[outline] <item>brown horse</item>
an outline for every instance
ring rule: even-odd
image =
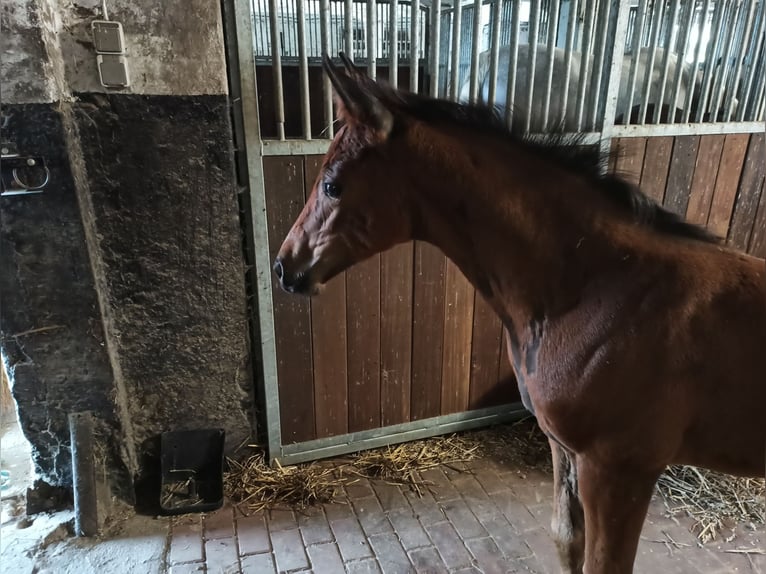
[[[284,290],[313,295],[332,277],[367,258],[413,238],[434,244],[455,262],[502,319],[509,340],[508,349],[523,400],[551,441],[555,471],[554,534],[565,571],[615,574],[631,572],[642,526],[655,483],[667,464],[690,464],[741,475],[760,476],[765,466],[766,318],[762,292],[763,262],[724,247],[703,230],[682,221],[615,176],[602,176],[599,161],[589,150],[554,137],[543,143],[509,131],[493,111],[399,92],[363,76],[344,58],[346,74],[324,61],[335,91],[338,116],[343,124],[333,140],[310,196],[280,250],[273,267]]]

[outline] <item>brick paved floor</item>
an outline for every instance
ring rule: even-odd
[[[552,479],[544,472],[487,459],[471,462],[462,473],[450,468],[434,468],[421,474],[434,485],[421,498],[405,488],[378,481],[362,480],[345,488],[340,501],[299,514],[288,510],[275,510],[247,517],[238,515],[230,505],[208,515],[187,515],[173,519],[133,516],[117,523],[108,536],[95,540],[71,538],[61,523],[42,514],[31,522],[13,514],[13,507],[4,504],[0,545],[0,572],[18,574],[219,574],[293,572],[321,574],[406,573],[558,573],[559,569],[550,530]],[[664,516],[662,501],[655,499],[643,530],[635,572],[640,573],[766,573],[766,556],[752,552],[766,550],[764,526],[754,531],[741,524],[733,542],[714,542],[699,548],[689,530],[689,519],[678,522]]]
[[[171,574],[198,572],[217,574],[286,572],[343,573],[498,573],[529,572],[542,574],[560,572],[550,531],[551,477],[537,470],[523,472],[484,460],[472,463],[465,473],[446,468],[431,469],[422,474],[435,485],[421,498],[405,488],[376,481],[361,481],[345,489],[340,501],[300,514],[287,510],[274,510],[248,517],[240,516],[229,506],[207,516],[188,516],[174,520],[171,530],[167,565]],[[753,549],[764,549],[764,532],[738,528],[738,536],[731,542],[714,542],[699,548],[689,530],[689,523],[665,518],[661,501],[654,501],[642,535],[636,573],[725,573],[734,572],[766,574],[766,556],[752,553]]]

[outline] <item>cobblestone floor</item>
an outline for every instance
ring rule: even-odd
[[[299,514],[289,510],[277,510],[244,517],[229,505],[210,515],[188,515],[172,519],[134,516],[98,543],[71,538],[48,517],[37,518],[31,528],[25,520],[4,518],[0,540],[0,572],[18,574],[177,574],[198,573],[219,574],[293,572],[322,574],[349,573],[552,573],[560,572],[550,531],[552,479],[547,473],[485,459],[471,462],[463,472],[441,466],[421,473],[433,484],[421,499],[406,488],[366,479],[346,488],[340,501]],[[689,520],[677,522],[664,516],[664,504],[656,497],[644,527],[635,571],[639,573],[766,573],[766,538],[762,524],[756,532],[741,525],[733,542],[718,541],[699,547],[689,529]],[[46,533],[34,532],[37,524],[50,525]],[[38,544],[44,534],[46,544]]]
[[[553,573],[560,571],[550,531],[552,481],[548,475],[536,470],[523,472],[484,460],[471,463],[470,472],[457,472],[446,467],[425,471],[422,477],[434,484],[422,499],[405,488],[376,481],[362,481],[346,489],[345,496],[339,501],[300,515],[283,509],[248,517],[240,516],[229,506],[203,519],[191,516],[173,523],[167,563],[172,574],[199,572],[222,573],[313,572],[319,574],[341,572],[354,573],[508,573],[512,572]],[[636,572],[649,573],[703,572],[707,573],[752,572],[766,574],[766,556],[752,552],[763,548],[764,532],[741,529],[732,543],[716,542],[699,547],[689,530],[690,521],[677,522],[664,516],[663,502],[655,498],[642,535]]]

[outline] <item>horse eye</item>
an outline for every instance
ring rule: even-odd
[[[325,195],[332,199],[336,199],[340,196],[341,192],[341,188],[337,185],[329,182],[325,182],[323,188]]]

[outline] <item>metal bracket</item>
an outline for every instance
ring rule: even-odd
[[[42,193],[43,188],[49,183],[50,173],[43,156],[23,156],[19,154],[15,143],[3,141],[0,145],[0,196],[6,196]]]

